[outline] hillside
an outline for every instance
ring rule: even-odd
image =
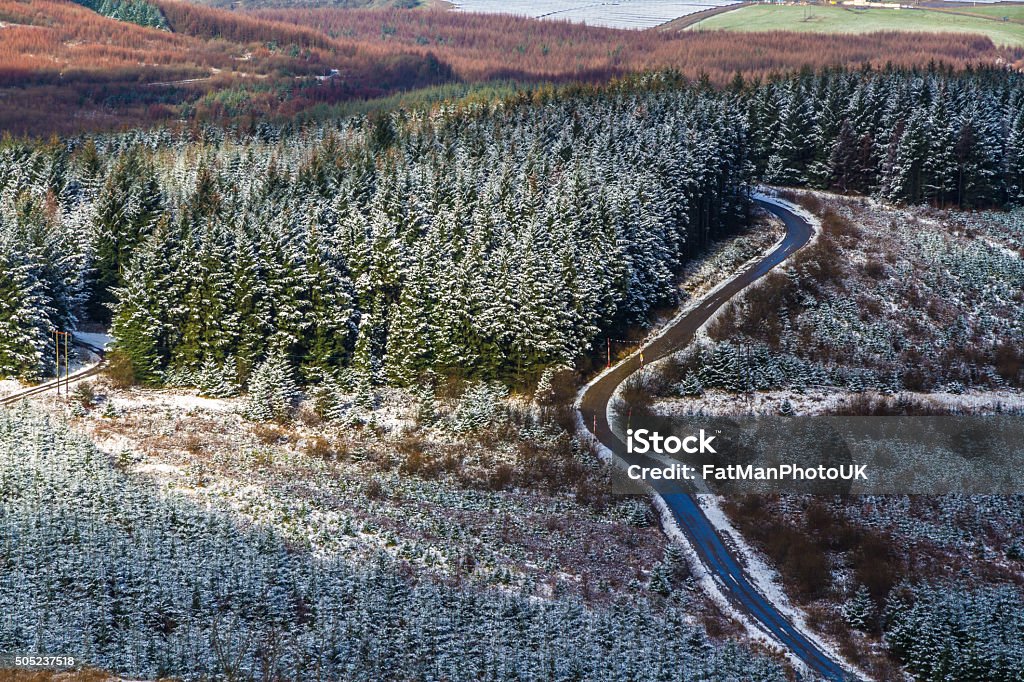
[[[304,111],[315,111],[317,116],[335,115],[334,105],[392,95],[440,84],[467,86],[512,81],[520,83],[580,81],[600,82],[641,70],[676,69],[692,80],[703,76],[724,85],[740,70],[749,78],[810,66],[944,63],[952,66],[1022,60],[1024,52],[997,48],[981,36],[877,33],[853,36],[751,34],[746,51],[734,50],[734,40],[728,35],[606,29],[516,17],[416,9],[277,9],[230,11],[170,0],[151,0],[169,31],[104,17],[83,5],[59,0],[42,0],[31,3],[0,0],[4,39],[0,45],[0,126],[11,133],[40,135],[120,128],[178,120],[249,124],[263,118],[285,119]]]
[[[381,96],[400,88],[415,88],[451,79],[444,66],[422,53],[332,39],[314,30],[176,2],[153,3],[163,14],[171,31],[145,27],[103,16],[77,3],[48,0],[29,3],[1,0],[0,11],[4,41],[0,41],[0,124],[7,132],[40,134],[116,128],[180,118],[239,118],[264,114],[287,115],[314,102]]]
[[[439,11],[402,11],[270,10],[253,13],[260,18],[317,28],[331,36],[347,37],[365,45],[430,51],[452,67],[458,77],[469,80],[512,77],[561,79],[616,76],[635,70],[673,68],[694,79],[704,73],[713,81],[726,84],[738,70],[749,76],[764,76],[774,72],[840,64],[858,66],[864,63],[910,65],[939,61],[958,66],[1008,57],[1020,59],[1024,52],[1001,53],[983,36],[874,33],[855,36],[753,34],[745,37],[746,49],[737,51],[734,38],[727,35],[618,30],[503,15],[478,15]]]

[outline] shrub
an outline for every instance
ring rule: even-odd
[[[304,453],[308,456],[326,460],[335,460],[344,455],[344,449],[339,447],[335,442],[321,436],[316,436],[306,441],[303,447]]]
[[[286,433],[280,428],[276,426],[263,424],[258,424],[253,427],[252,432],[259,442],[270,445],[283,442],[287,442],[288,438]]]
[[[363,487],[364,495],[369,499],[374,500],[383,499],[386,495],[383,485],[378,478],[370,478]]]
[[[546,406],[555,406],[569,404],[574,400],[576,391],[575,377],[571,368],[564,366],[545,367],[538,384],[535,393],[535,399],[538,404]]]
[[[136,379],[134,368],[130,357],[122,351],[116,349],[108,352],[105,357],[106,362],[104,370],[104,374],[114,388],[123,389],[135,385]]]
[[[1005,380],[1012,383],[1019,384],[1024,363],[1024,349],[1010,342],[1003,342],[995,347],[993,354],[993,363],[998,374]]]
[[[184,438],[182,446],[185,451],[194,455],[201,453],[204,448],[202,435],[194,433],[189,433]]]
[[[94,406],[96,402],[97,396],[94,386],[89,382],[80,382],[75,388],[72,393],[73,399],[84,408],[88,409]]]
[[[505,405],[504,400],[507,394],[507,389],[498,384],[490,384],[481,382],[470,385],[460,398],[457,405],[450,418],[450,424],[453,431],[460,432],[478,431],[493,425],[502,420],[505,415]]]

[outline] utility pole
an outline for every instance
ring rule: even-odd
[[[60,395],[60,330],[54,330],[55,352],[55,367],[57,383],[57,395]]]
[[[70,394],[70,377],[69,354],[69,341],[71,334],[70,332],[64,332],[64,347],[65,369],[65,399],[68,399]]]
[[[61,386],[62,382],[61,371],[61,348],[63,340],[64,369],[64,375],[63,379],[65,398],[69,397],[70,389],[69,348],[71,333],[58,330],[54,330],[55,354],[55,366],[56,386],[58,398],[61,394]]]

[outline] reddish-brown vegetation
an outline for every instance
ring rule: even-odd
[[[754,77],[804,67],[865,64],[913,66],[939,60],[957,67],[999,58],[1000,52],[983,36],[939,34],[878,33],[853,36],[781,33],[745,34],[740,45],[735,34],[717,32],[693,33],[618,30],[511,16],[467,14],[442,10],[262,10],[251,13],[263,19],[311,27],[338,40],[356,41],[360,44],[430,51],[453,67],[459,77],[468,81],[501,78],[556,79],[605,78],[639,70],[674,68],[693,78],[706,74],[712,81],[724,84],[738,71]]]
[[[153,123],[182,117],[246,120],[269,116],[286,117],[318,104],[376,97],[433,84],[496,80],[599,82],[636,71],[672,68],[691,78],[706,76],[713,82],[726,83],[739,70],[748,78],[810,66],[945,63],[955,67],[998,60],[1019,61],[1024,52],[999,51],[984,37],[895,33],[852,36],[800,34],[746,34],[740,49],[731,34],[617,30],[507,16],[477,15],[438,10],[272,10],[241,12],[213,9],[175,0],[156,0],[173,33],[108,19],[68,0],[0,1],[0,128],[11,132],[40,134]]]
[[[200,109],[208,117],[286,115],[315,103],[380,96],[401,88],[418,87],[452,79],[450,73],[438,60],[392,46],[377,46],[335,41],[312,29],[172,1],[159,4],[174,33],[108,19],[72,2],[53,0],[0,0],[0,128],[8,132],[41,134],[144,124],[179,117],[182,104],[191,104],[209,94],[232,89],[244,91],[244,106],[227,108],[214,99]],[[311,77],[327,75],[336,68],[339,77],[321,81]]]

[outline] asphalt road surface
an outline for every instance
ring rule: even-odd
[[[74,384],[82,380],[99,374],[103,368],[104,349],[75,338],[73,344],[78,347],[84,348],[96,355],[100,359],[97,363],[83,368],[59,379],[54,379],[0,398],[0,406],[8,406],[16,404],[23,400],[37,396],[60,387],[63,392],[65,385]]]
[[[706,567],[716,579],[727,598],[740,610],[756,621],[801,660],[815,674],[830,680],[857,680],[793,626],[791,622],[756,589],[743,568],[714,528],[695,498],[678,484],[659,485],[663,498],[681,529]],[[808,222],[784,207],[758,199],[761,206],[780,218],[785,224],[786,234],[782,242],[759,262],[738,274],[726,284],[715,290],[693,310],[675,321],[662,333],[642,349],[643,363],[647,364],[664,357],[686,346],[700,327],[720,308],[750,284],[763,276],[808,242],[813,235],[813,229]],[[608,420],[608,406],[616,390],[628,377],[641,368],[641,354],[635,353],[590,385],[581,397],[580,410],[585,425],[601,443],[629,464],[656,465],[643,456],[627,454],[625,445],[614,433]]]

